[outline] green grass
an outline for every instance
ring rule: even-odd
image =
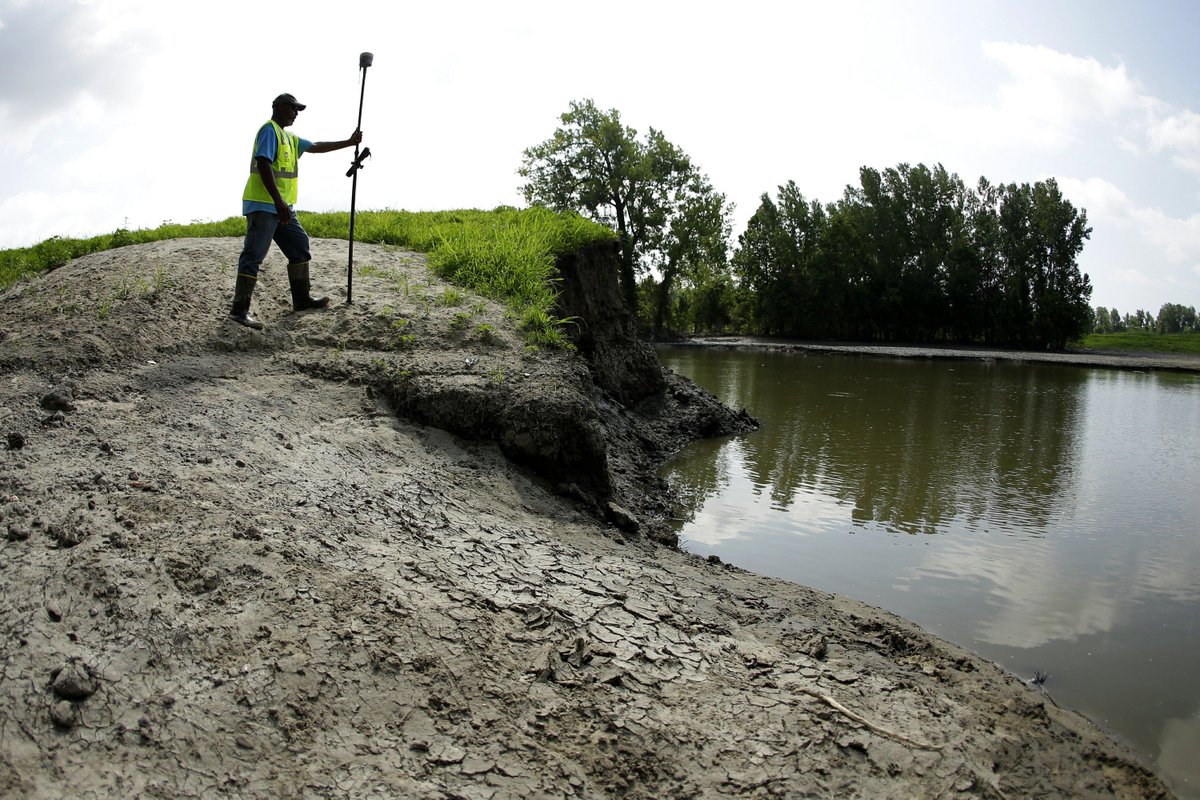
[[[1127,331],[1127,332],[1104,334],[1088,334],[1081,343],[1084,348],[1099,350],[1120,350],[1200,355],[1200,332],[1194,332],[1167,334],[1160,334],[1148,331]]]
[[[71,260],[92,253],[128,245],[177,238],[190,238],[216,236],[244,236],[245,228],[244,217],[234,217],[218,222],[199,222],[186,225],[166,223],[155,229],[130,231],[121,227],[112,233],[83,239],[53,237],[30,247],[0,250],[0,290],[7,288],[23,278],[63,266]]]
[[[435,212],[382,211],[356,215],[355,238],[359,241],[399,245],[428,253],[431,266],[443,278],[506,304],[531,345],[561,347],[569,342],[563,326],[571,321],[555,318],[553,310],[558,291],[551,278],[556,257],[593,242],[615,239],[612,230],[572,214],[560,214],[536,207],[523,210],[503,206],[489,212],[470,210]],[[349,214],[306,214],[302,220],[312,236],[330,238],[348,238]]]
[[[551,279],[556,258],[591,243],[615,239],[612,230],[572,214],[560,214],[541,208],[520,209],[501,207],[492,211],[464,210],[433,212],[371,211],[355,214],[355,241],[394,245],[428,253],[431,267],[444,279],[506,304],[531,345],[561,347],[569,343],[563,327],[571,321],[555,318],[553,311],[558,289]],[[31,247],[0,250],[0,290],[17,281],[60,266],[83,255],[126,245],[179,238],[244,236],[245,224],[241,216],[220,221],[187,224],[165,223],[156,229],[118,231],[86,239],[52,238]],[[312,237],[348,239],[349,213],[301,213],[301,221]],[[449,305],[454,295],[448,292],[442,300]]]

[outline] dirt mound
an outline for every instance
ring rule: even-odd
[[[506,798],[551,797],[871,797],[1168,796],[1160,783],[1087,722],[991,665],[874,608],[697,559],[626,531],[655,531],[654,515],[666,506],[653,475],[653,461],[698,431],[717,432],[749,424],[676,375],[645,392],[646,358],[609,337],[582,355],[527,350],[500,307],[432,279],[417,253],[356,245],[355,305],[292,315],[282,261],[269,260],[255,303],[267,329],[261,334],[224,322],[238,240],[169,241],[96,254],[0,295],[0,433],[1,602],[0,795],[15,797],[156,796]],[[314,242],[316,284],[328,292],[341,282],[346,243]]]
[[[384,396],[400,416],[470,438],[496,441],[509,458],[552,480],[560,491],[585,501],[601,512],[614,504],[650,514],[645,533],[672,543],[674,534],[662,523],[664,487],[653,476],[659,460],[700,431],[711,436],[753,429],[754,423],[746,414],[735,415],[689,381],[664,373],[651,348],[637,340],[631,318],[624,310],[605,259],[616,257],[605,247],[567,259],[563,315],[576,319],[582,354],[529,349],[497,304],[442,282],[430,273],[423,254],[359,244],[354,305],[336,304],[329,313],[293,315],[281,255],[269,258],[255,300],[266,329],[262,334],[222,322],[220,310],[227,305],[229,260],[236,260],[236,241],[223,238],[165,241],[95,254],[11,291],[4,301],[15,320],[28,320],[4,331],[1,364],[68,376],[96,367],[111,370],[189,355],[242,351],[262,353],[316,378],[370,386]],[[313,248],[315,262],[327,265],[326,286],[343,297],[345,242],[317,241]],[[631,517],[625,527],[640,530],[642,522]],[[610,459],[621,477],[614,484]]]

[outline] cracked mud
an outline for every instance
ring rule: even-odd
[[[0,795],[8,797],[415,797],[419,798],[966,797],[1167,797],[1161,783],[1091,725],[990,664],[889,614],[859,603],[698,559],[656,542],[655,513],[669,506],[629,448],[640,438],[652,453],[671,446],[669,428],[595,389],[577,355],[527,353],[499,308],[479,298],[443,307],[445,290],[415,253],[360,244],[355,252],[371,274],[355,279],[355,305],[303,316],[288,312],[282,262],[269,260],[256,302],[265,335],[222,321],[239,241],[211,239],[138,246],[87,257],[1,295],[0,424],[8,448],[0,452],[0,635]],[[551,419],[583,414],[585,424],[555,423],[557,435],[607,440],[605,471],[555,476],[531,454],[515,407]],[[335,276],[346,243],[316,241],[313,254]],[[491,431],[482,412],[510,420],[507,430]],[[692,390],[670,378],[676,398]],[[627,509],[636,526],[604,505]]]

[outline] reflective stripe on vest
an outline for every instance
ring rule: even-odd
[[[274,127],[277,139],[277,153],[272,165],[272,171],[281,197],[288,206],[294,205],[298,197],[298,179],[299,137],[284,131],[274,120],[270,120],[262,126],[270,125]],[[267,189],[257,168],[257,160],[252,153],[250,172],[243,194],[243,200],[274,204],[274,200]],[[259,136],[255,136],[255,149]]]

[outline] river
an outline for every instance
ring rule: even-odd
[[[696,442],[665,468],[664,476],[688,498],[678,529],[684,549],[750,570],[854,597],[919,623],[931,632],[985,656],[1026,680],[1047,673],[1044,689],[1061,705],[1081,711],[1141,755],[1184,798],[1200,797],[1200,443],[1200,375],[1000,361],[956,361],[666,346],[658,351],[664,365],[691,378],[734,408],[744,408],[762,421],[762,430],[743,437]]]

